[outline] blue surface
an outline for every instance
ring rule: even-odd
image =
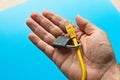
[[[45,54],[38,49],[31,43],[27,37],[30,32],[31,32],[29,28],[25,25],[26,20],[33,11],[36,11],[41,13],[43,10],[50,10],[64,17],[69,19],[74,23],[75,23],[75,19],[74,19],[77,14],[81,14],[80,15],[94,23],[101,28],[107,33],[109,37],[114,50],[117,61],[120,63],[120,49],[119,51],[120,45],[120,36],[119,38],[120,32],[120,14],[114,7],[109,0],[69,0],[71,1],[65,0],[42,0],[44,1],[38,0],[28,0],[27,2],[11,8],[4,11],[0,12],[0,80],[67,80],[67,79],[54,64],[49,58],[45,56]]]

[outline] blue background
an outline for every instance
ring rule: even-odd
[[[62,0],[28,0],[28,1],[24,3],[0,12],[0,80],[68,80],[48,57],[31,43],[27,37],[28,35],[31,31],[26,25],[26,20],[32,12],[36,11],[40,13],[44,10],[50,10],[68,19],[70,19],[75,25],[75,16],[78,14],[89,20],[98,26],[102,29],[107,33],[109,37],[114,50],[117,61],[120,63],[120,36],[120,14],[115,8],[110,1],[110,0]]]

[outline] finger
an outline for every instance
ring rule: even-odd
[[[33,33],[32,32],[29,36],[29,39],[40,49],[47,54],[48,57],[49,55],[50,59],[54,53],[54,48],[42,40],[36,35]]]
[[[60,35],[64,34],[62,30],[57,26],[55,25],[49,20],[43,16],[35,12],[33,14],[32,12],[31,18],[34,20],[46,30],[52,34],[56,37],[58,37]]]
[[[65,25],[66,23],[66,19],[63,18],[57,15],[56,14],[49,11],[45,11],[44,10],[43,15],[51,21],[56,25],[58,26],[66,33]]]
[[[77,24],[80,28],[81,30],[85,32],[85,33],[89,35],[93,33],[93,32],[98,28],[93,25],[88,21],[78,15],[77,17],[76,15],[76,20]]]
[[[48,32],[37,23],[32,19],[30,19],[32,18],[28,19],[26,23],[27,23],[27,24],[30,28],[36,35],[47,43],[51,45],[52,45],[52,44],[55,39],[55,37],[51,34]]]
[[[86,34],[84,32],[79,29],[79,27],[75,27],[76,34],[77,38],[77,40],[80,40],[82,36],[82,35]]]

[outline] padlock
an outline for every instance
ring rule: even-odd
[[[54,42],[53,42],[52,46],[56,48],[75,48],[80,46],[81,45],[79,41],[78,40],[79,45],[77,46],[72,45],[73,43],[71,38],[67,36],[58,36]]]
[[[71,41],[70,37],[64,36],[61,36],[57,37],[55,41],[53,43],[53,47],[58,48],[65,48],[67,44],[68,44],[72,43],[72,39]]]

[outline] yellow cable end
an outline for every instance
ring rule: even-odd
[[[68,20],[66,22],[66,29],[68,33],[68,34],[72,40],[73,37],[74,38],[76,38],[76,35],[74,27],[72,23]]]

